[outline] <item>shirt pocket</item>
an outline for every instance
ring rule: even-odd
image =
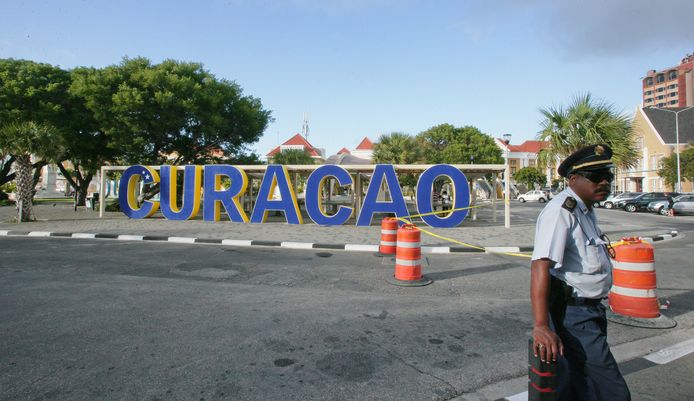
[[[602,245],[597,245],[588,243],[585,247],[586,255],[583,265],[583,273],[587,274],[591,274],[598,273],[602,272],[602,260],[601,255],[604,250],[601,249]]]

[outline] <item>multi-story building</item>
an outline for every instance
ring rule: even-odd
[[[642,107],[654,106],[657,107],[683,107],[694,106],[694,55],[689,54],[684,57],[679,65],[659,71],[653,70],[649,71],[646,76],[642,80],[643,93],[642,102]]]
[[[673,191],[658,174],[662,159],[676,153],[678,143],[680,153],[689,143],[694,142],[694,107],[688,109],[684,108],[660,109],[653,107],[639,107],[636,111],[633,123],[634,135],[637,149],[642,153],[636,166],[626,170],[618,170],[616,179],[617,189],[623,191]],[[692,183],[682,179],[682,192],[692,192]]]

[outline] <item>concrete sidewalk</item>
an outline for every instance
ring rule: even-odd
[[[271,217],[265,224],[243,224],[226,221],[214,222],[203,221],[201,217],[186,221],[168,221],[159,214],[147,219],[130,219],[120,212],[107,212],[103,218],[99,218],[98,212],[87,209],[74,211],[69,204],[34,205],[37,221],[19,224],[11,222],[16,212],[14,207],[0,207],[0,233],[7,235],[20,235],[69,236],[76,234],[89,234],[85,237],[112,238],[128,236],[120,239],[140,239],[165,241],[170,237],[178,239],[170,242],[224,243],[231,245],[241,245],[282,246],[300,248],[322,248],[373,251],[380,241],[380,224],[375,221],[371,227],[360,227],[348,224],[340,226],[321,227],[306,219],[304,225],[289,225],[280,217]],[[511,252],[528,251],[532,249],[535,232],[534,220],[515,222],[512,216],[511,228],[503,228],[503,217],[494,223],[489,216],[481,216],[477,221],[466,219],[460,227],[444,229],[421,226],[426,230],[438,236],[453,239],[449,241],[422,233],[422,244],[425,252],[447,253],[452,252],[484,252],[483,247]],[[618,231],[606,232],[614,239],[627,235],[637,235],[658,240],[671,233],[651,230],[622,232]]]

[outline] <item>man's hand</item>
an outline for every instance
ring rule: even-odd
[[[558,335],[547,326],[540,326],[538,327],[534,327],[533,332],[533,348],[535,357],[540,357],[541,362],[550,362],[548,361],[556,362],[558,355],[563,355],[563,345]]]
[[[563,355],[563,345],[557,334],[549,328],[549,305],[550,275],[549,271],[553,264],[551,260],[544,258],[531,261],[531,301],[534,319],[533,338],[533,347],[535,357],[540,356],[541,362],[549,362],[556,361],[558,355]]]

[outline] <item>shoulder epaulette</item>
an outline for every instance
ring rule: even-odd
[[[573,212],[573,211],[577,205],[577,202],[575,198],[571,197],[567,197],[561,206],[565,209],[571,212]]]

